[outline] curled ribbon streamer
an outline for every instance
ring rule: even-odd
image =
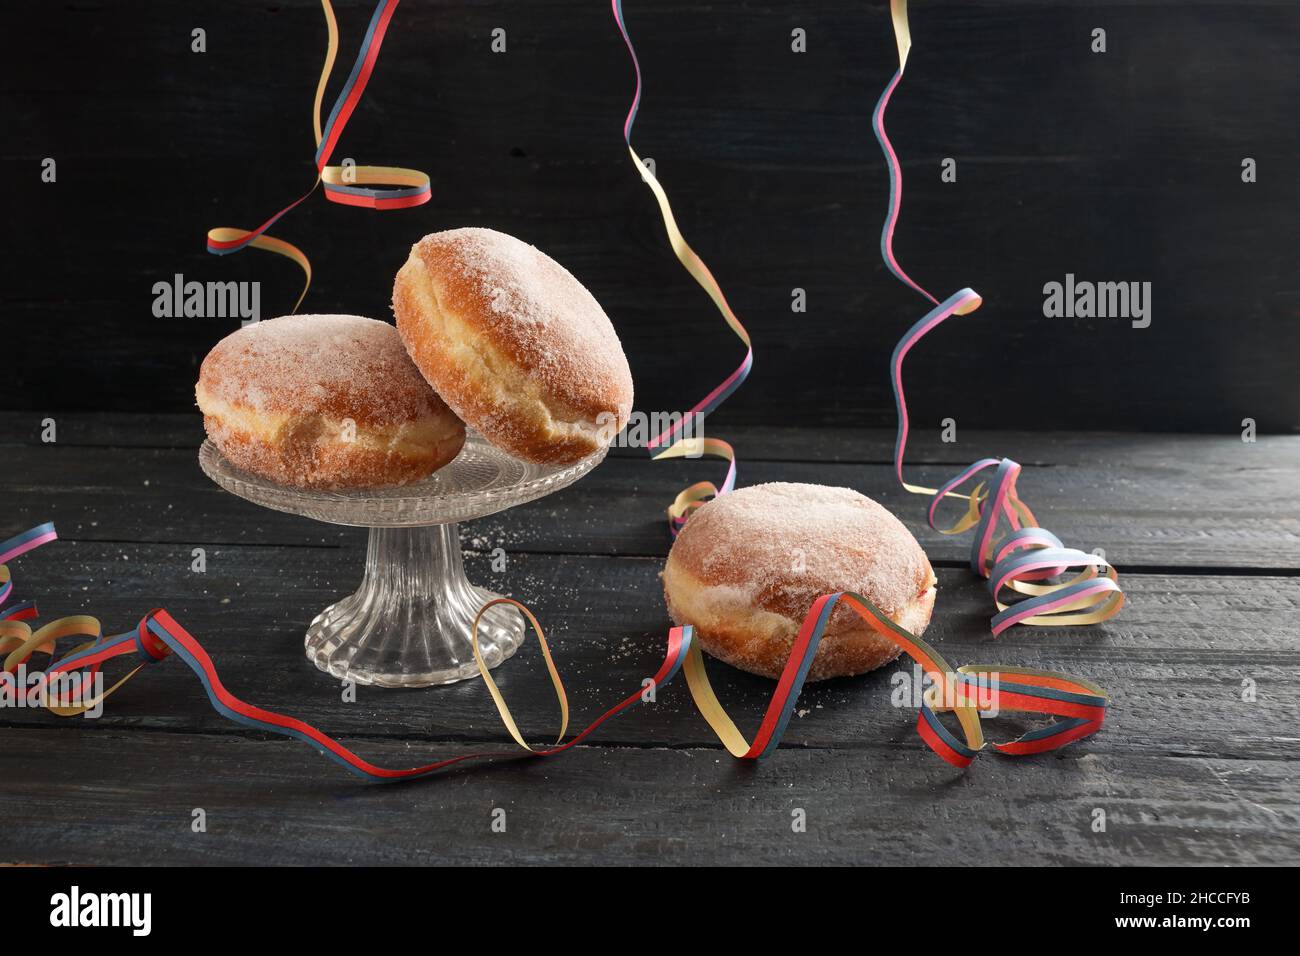
[[[315,158],[317,177],[310,190],[252,230],[229,227],[216,227],[207,233],[207,250],[216,255],[232,254],[250,246],[281,255],[300,265],[306,280],[292,311],[296,312],[311,285],[312,269],[309,259],[296,245],[265,234],[278,220],[311,196],[323,184],[325,198],[336,203],[382,210],[406,208],[423,204],[431,199],[430,178],[424,171],[384,166],[329,166],[330,158],[369,81],[389,24],[400,0],[380,0],[372,16],[355,63],[323,127],[321,121],[321,108],[325,91],[337,57],[339,42],[337,21],[330,0],[321,0],[328,33],[326,54],[313,102],[313,129],[317,148]]]
[[[850,591],[819,596],[806,615],[753,743],[748,742],[725,711],[709,683],[699,648],[694,644],[683,667],[695,704],[729,752],[738,759],[762,759],[776,750],[834,608],[841,603],[915,661],[932,683],[922,695],[917,722],[918,733],[936,754],[953,766],[964,769],[986,747],[1008,755],[1023,755],[1052,749],[1097,731],[1102,725],[1108,697],[1095,684],[1055,672],[969,664],[954,671],[935,649],[891,620],[884,612],[862,596]],[[999,743],[984,740],[979,714],[995,715],[1009,712],[1035,713],[1065,718],[1028,732],[1011,741]],[[959,739],[937,718],[939,712],[953,712],[963,736]]]
[[[632,161],[656,199],[672,249],[682,265],[711,298],[727,324],[746,347],[746,354],[740,365],[721,383],[696,404],[678,421],[650,441],[647,447],[652,452],[669,442],[668,446],[653,456],[653,460],[681,457],[699,457],[704,454],[722,458],[730,463],[722,488],[706,481],[694,484],[681,492],[668,510],[670,531],[675,536],[691,513],[708,499],[728,492],[734,488],[736,472],[734,449],[727,443],[718,439],[674,438],[690,424],[699,421],[718,407],[746,380],[753,366],[753,350],[749,334],[733,312],[720,286],[704,262],[686,241],[677,224],[665,190],[631,145],[631,134],[641,100],[642,77],[638,59],[624,20],[621,0],[611,0],[611,9],[630,56],[635,74],[635,92],[623,128],[625,143]]]
[[[903,628],[866,598],[848,591],[820,596],[807,613],[753,742],[747,741],[718,699],[708,679],[703,656],[690,624],[669,631],[669,655],[650,685],[657,690],[682,668],[695,706],[733,758],[759,761],[776,751],[832,613],[840,602],[919,664],[931,684],[924,690],[918,710],[917,731],[926,744],[947,763],[964,770],[980,752],[990,748],[1006,755],[1019,756],[1051,750],[1096,732],[1103,724],[1108,697],[1101,688],[1090,682],[1058,672],[971,664],[953,670],[935,649]],[[474,621],[473,640],[475,658],[504,723],[519,746],[538,757],[558,753],[579,742],[610,716],[647,692],[635,693],[562,746],[568,719],[567,695],[539,622],[527,607],[514,599],[498,598],[485,604]],[[536,750],[527,743],[481,655],[478,642],[478,626],[483,613],[496,604],[511,604],[525,615],[537,635],[561,709],[562,720],[556,748]],[[1007,742],[986,741],[979,715],[999,715],[1007,713],[1039,714],[1059,718]],[[953,712],[962,735],[957,737],[939,720],[938,713]]]
[[[708,481],[702,481],[691,485],[679,493],[668,509],[671,533],[675,536],[694,510],[710,499],[734,490],[736,475],[735,455],[731,445],[721,439],[693,437],[679,440],[655,456],[653,460],[676,458],[697,458],[707,455],[728,460],[729,466],[721,488]]]
[[[934,649],[890,620],[882,611],[860,595],[844,592],[821,596],[809,611],[753,744],[745,740],[713,693],[691,625],[669,630],[666,655],[647,688],[639,688],[565,742],[569,716],[567,696],[540,623],[523,604],[505,597],[486,603],[474,620],[474,654],[508,731],[525,753],[476,752],[405,768],[384,767],[368,761],[309,723],[244,702],[224,687],[214,664],[200,643],[164,609],[150,610],[133,630],[104,638],[98,620],[86,614],[50,621],[33,634],[22,619],[35,616],[30,605],[15,605],[0,613],[0,651],[4,651],[3,676],[5,680],[37,649],[55,656],[54,643],[69,635],[92,638],[51,663],[37,685],[46,688],[57,675],[80,676],[74,691],[79,697],[105,662],[132,655],[138,665],[106,692],[80,704],[70,695],[46,706],[61,717],[79,714],[103,701],[143,667],[175,655],[197,676],[214,709],[227,719],[259,730],[300,740],[359,776],[382,783],[424,776],[463,762],[514,756],[552,757],[575,747],[611,718],[653,697],[649,690],[666,686],[683,668],[696,706],[727,748],[738,759],[760,759],[775,752],[833,609],[840,601],[917,662],[932,682],[921,699],[917,725],[920,736],[943,760],[962,769],[985,748],[1016,756],[1041,752],[1090,734],[1102,725],[1107,699],[1103,690],[1088,682],[1053,672],[971,665],[953,671]],[[561,726],[555,745],[541,750],[527,744],[480,655],[477,628],[484,612],[498,604],[510,604],[523,612],[537,635],[561,709]],[[980,714],[1035,713],[1060,718],[1004,744],[984,740]],[[48,523],[0,544],[0,561],[7,561],[57,537]],[[7,567],[0,563],[0,607],[12,590]],[[946,711],[955,714],[962,736],[954,735],[937,717]]]
[[[927,522],[942,534],[957,534],[976,528],[970,556],[971,570],[986,578],[998,611],[990,621],[994,636],[1016,624],[1055,626],[1092,624],[1111,619],[1125,602],[1114,567],[1101,557],[1065,546],[1053,533],[1039,527],[1030,509],[1020,500],[1015,486],[1022,467],[1011,459],[984,458],[971,465],[937,489],[911,484],[902,477],[909,422],[902,377],[902,361],[919,340],[952,316],[970,314],[982,304],[980,295],[966,287],[942,302],[918,284],[900,267],[892,248],[902,197],[902,168],[883,125],[888,103],[903,76],[911,43],[906,0],[891,0],[891,16],[899,54],[899,67],[873,110],[873,129],[885,157],[890,176],[889,204],[880,242],[882,258],[892,274],[935,306],[900,339],[891,358],[890,375],[899,420],[894,455],[896,477],[907,492],[931,496]],[[967,500],[967,512],[948,528],[938,527],[937,509],[948,497]],[[988,469],[996,469],[992,477],[964,495],[957,490]],[[1005,590],[1023,595],[1011,604],[1002,599]],[[1058,582],[1036,583],[1071,572],[1075,574]]]
[[[153,609],[130,631],[104,638],[98,620],[86,614],[54,620],[34,633],[22,619],[36,616],[31,604],[16,604],[0,612],[0,653],[5,654],[0,682],[8,682],[35,649],[55,657],[54,642],[65,636],[87,636],[92,638],[51,663],[41,675],[36,689],[49,686],[57,675],[81,676],[68,696],[46,707],[60,716],[74,716],[97,705],[143,667],[174,655],[189,667],[201,683],[214,709],[223,717],[251,728],[300,740],[359,776],[384,783],[424,776],[466,761],[521,756],[511,751],[475,752],[407,768],[388,768],[367,761],[329,735],[300,720],[246,703],[223,686],[215,665],[200,643],[164,609]],[[513,736],[532,757],[559,755],[582,741],[603,723],[647,698],[639,688],[566,742],[545,750],[530,749],[511,720],[507,726]],[[84,696],[84,690],[105,662],[130,655],[140,663],[108,690],[88,702],[71,703],[72,695]],[[670,634],[666,658],[652,679],[656,686],[668,684],[677,673],[692,642],[692,628],[674,628]],[[56,538],[53,525],[48,523],[0,544],[0,562],[8,561]],[[485,606],[484,610],[499,602],[517,605],[533,624],[562,705],[561,740],[568,724],[567,699],[540,625],[527,609],[508,599],[498,599]],[[0,564],[0,608],[13,590],[7,567]],[[487,683],[500,707],[505,705],[494,683]],[[476,617],[474,642],[476,657],[487,672],[478,650]]]
[[[99,621],[88,615],[74,615],[53,621],[34,631],[27,621],[38,617],[38,610],[33,602],[20,602],[4,607],[12,593],[13,586],[7,562],[57,538],[53,523],[45,523],[0,544],[0,682],[0,689],[12,683],[11,692],[15,695],[34,696],[50,711],[60,716],[73,716],[94,708],[126,682],[135,670],[102,693],[85,702],[85,694],[99,672],[99,663],[92,662],[88,673],[77,674],[65,697],[50,696],[48,672],[43,672],[33,686],[21,687],[15,676],[20,666],[26,664],[34,653],[42,653],[54,658],[58,640],[68,637],[86,637],[91,639],[78,646],[72,653],[84,651],[101,643],[103,639]],[[79,704],[70,702],[79,698],[84,702]]]

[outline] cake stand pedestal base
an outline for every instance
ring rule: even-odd
[[[578,462],[561,467],[521,461],[492,445],[470,429],[458,458],[419,482],[392,488],[341,490],[309,490],[281,485],[235,467],[209,439],[199,450],[199,463],[205,474],[226,490],[257,505],[334,524],[369,528],[369,541],[363,580],[357,592],[323,610],[311,623],[305,640],[306,655],[319,669],[342,680],[387,687],[418,687],[451,683],[480,675],[472,647],[473,620],[480,609],[499,595],[470,584],[464,574],[457,522],[482,518],[549,495],[578,481],[605,458],[605,447]],[[498,604],[486,611],[479,626],[479,646],[486,665],[492,669],[514,654],[524,639],[524,618],[512,605]]]
[[[342,680],[388,687],[419,687],[451,683],[480,675],[472,647],[472,623],[481,606],[499,595],[470,584],[464,573],[457,524],[452,523],[426,527],[370,527],[364,577],[358,591],[322,611],[309,626],[305,642],[306,656],[320,669]],[[524,620],[517,610],[507,605],[498,605],[486,611],[479,626],[479,649],[488,667],[493,669],[516,652],[524,637]]]

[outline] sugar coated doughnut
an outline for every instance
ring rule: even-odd
[[[415,244],[395,280],[393,302],[399,332],[419,370],[455,412],[493,444],[522,459],[539,463],[570,464],[590,455],[610,442],[629,418],[633,395],[631,374],[619,340],[604,311],[584,286],[557,262],[527,243],[491,229],[465,228],[430,234]]]
[[[195,394],[209,437],[234,465],[276,482],[303,488],[332,489],[396,486],[424,478],[456,457],[464,441],[464,426],[433,391],[408,357],[395,327],[380,321],[351,315],[298,315],[267,320],[244,327],[219,342],[203,361]]]
[[[745,671],[775,679],[781,674],[806,613],[819,595],[841,591],[857,591],[912,634],[921,636],[929,621],[936,594],[934,572],[920,545],[900,521],[879,504],[851,489],[804,484],[770,483],[737,490],[707,502],[691,516],[671,548],[662,578],[670,616],[678,624],[693,624],[704,651]],[[848,607],[835,607],[807,677],[813,680],[864,673],[895,659],[899,647],[877,634]]]

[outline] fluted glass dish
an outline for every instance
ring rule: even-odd
[[[523,462],[492,446],[471,430],[457,459],[422,481],[396,488],[340,491],[310,491],[280,485],[237,468],[208,440],[201,447],[198,460],[204,473],[224,489],[260,506],[325,522],[370,528],[363,581],[355,593],[324,609],[309,625],[305,640],[306,656],[320,669],[340,679],[389,687],[417,687],[450,683],[479,675],[469,632],[481,606],[499,595],[470,584],[464,573],[457,522],[487,516],[558,491],[587,474],[606,456],[604,449],[575,464],[556,467]],[[524,622],[517,609],[499,604],[483,616],[478,639],[485,663],[492,669],[514,654],[524,639]]]

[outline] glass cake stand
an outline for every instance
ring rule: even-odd
[[[470,583],[464,574],[457,522],[483,517],[550,494],[582,478],[605,457],[605,449],[569,467],[542,466],[519,461],[470,431],[456,460],[422,481],[396,488],[347,491],[308,491],[277,484],[232,466],[211,441],[204,441],[198,457],[203,472],[225,490],[261,506],[330,523],[370,529],[363,581],[355,593],[324,609],[309,625],[305,640],[306,656],[320,669],[340,679],[388,687],[418,687],[450,683],[479,675],[471,640],[472,621],[483,604],[499,596]],[[524,637],[524,618],[510,605],[497,605],[484,615],[479,628],[479,648],[489,669],[515,654]]]

